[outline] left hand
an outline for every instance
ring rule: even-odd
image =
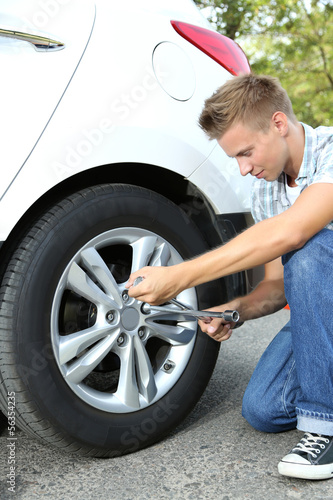
[[[201,330],[215,340],[221,342],[229,339],[233,333],[232,329],[235,323],[231,322],[226,322],[221,318],[206,318],[204,321],[202,320],[199,321],[199,326]],[[230,309],[229,305],[225,304],[220,306],[209,309],[207,310],[223,312],[228,309]]]
[[[199,325],[202,331],[218,342],[221,342],[229,339],[233,332],[231,328],[231,323],[222,323],[223,320],[218,318],[212,318],[212,321],[208,324],[202,321],[199,321]]]

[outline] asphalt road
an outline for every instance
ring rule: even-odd
[[[168,437],[161,442],[149,448],[127,456],[111,459],[99,459],[80,457],[49,448],[18,431],[15,451],[16,469],[15,492],[8,491],[6,481],[9,453],[7,433],[1,435],[0,468],[0,499],[17,498],[27,500],[38,498],[62,499],[139,500],[202,500],[257,500],[270,499],[274,500],[310,498],[314,500],[333,498],[333,481],[305,481],[281,477],[277,471],[277,463],[301,437],[302,433],[295,431],[273,435],[260,433],[251,428],[241,416],[241,405],[242,395],[258,359],[269,342],[289,317],[289,311],[284,310],[270,317],[250,322],[235,331],[231,339],[223,343],[214,374],[203,396],[190,416]]]

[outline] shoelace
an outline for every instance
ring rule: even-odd
[[[293,450],[298,450],[303,452],[308,453],[314,458],[321,452],[321,450],[325,449],[325,445],[324,443],[328,444],[330,440],[325,437],[320,435],[313,435],[309,433],[305,433],[303,437]]]

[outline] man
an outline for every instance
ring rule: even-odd
[[[252,212],[256,224],[223,246],[196,258],[171,267],[146,267],[132,274],[127,285],[131,296],[151,304],[161,303],[175,296],[183,290],[211,280],[260,265],[265,264],[265,277],[255,290],[248,295],[214,308],[215,310],[238,309],[242,321],[257,318],[281,309],[288,301],[291,311],[291,320],[279,333],[264,353],[253,374],[243,399],[243,415],[254,428],[267,432],[277,432],[297,428],[305,433],[303,438],[280,462],[278,467],[280,474],[307,479],[323,479],[333,477],[333,297],[332,293],[333,221],[333,127],[320,127],[316,130],[297,121],[289,98],[277,79],[266,76],[244,75],[228,81],[206,102],[199,123],[211,139],[216,139],[228,156],[236,158],[242,175],[250,174],[255,177],[253,185]],[[231,336],[233,324],[213,318],[209,324],[200,322],[201,329],[217,341],[223,341]],[[146,278],[137,286],[132,288],[134,279],[139,276]]]

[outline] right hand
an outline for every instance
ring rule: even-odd
[[[181,275],[182,277],[179,264],[167,267],[160,266],[152,267],[145,267],[131,274],[128,281],[125,286],[128,290],[128,295],[140,301],[149,303],[151,305],[159,305],[177,296],[186,286],[181,286]],[[134,286],[134,282],[137,277],[142,277],[143,279],[138,285]]]

